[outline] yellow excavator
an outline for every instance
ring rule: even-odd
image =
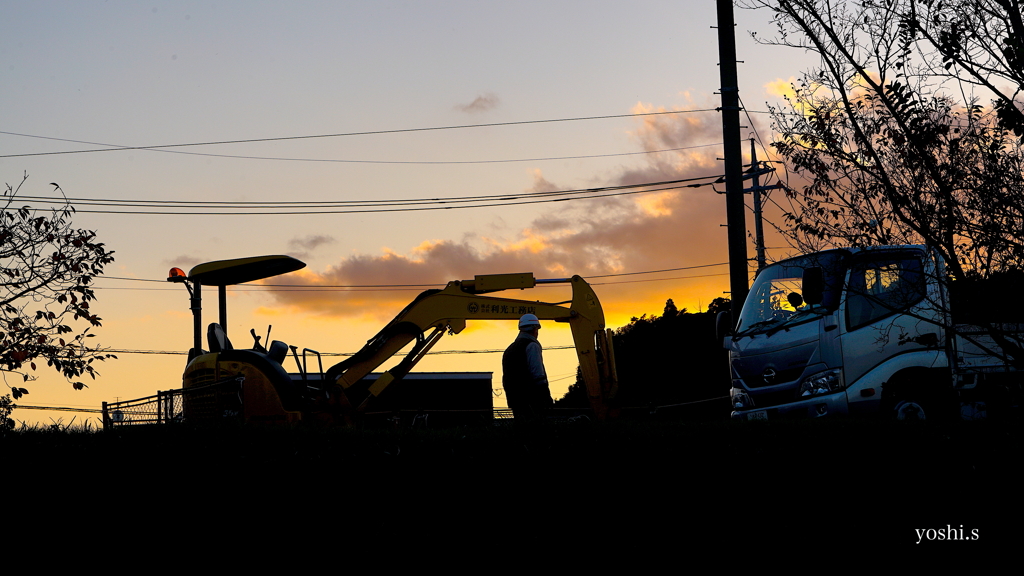
[[[237,414],[247,422],[291,422],[313,419],[352,425],[390,384],[404,377],[445,333],[456,334],[464,329],[468,320],[517,320],[525,313],[535,314],[539,319],[570,323],[583,378],[594,414],[599,421],[615,417],[616,373],[611,331],[606,329],[602,307],[590,285],[580,276],[557,279],[535,279],[532,273],[478,275],[472,280],[450,281],[445,288],[423,291],[359,351],[324,371],[320,352],[306,348],[300,356],[297,348],[276,340],[265,346],[254,330],[249,331],[255,342],[251,349],[234,349],[227,334],[226,287],[268,278],[300,269],[306,264],[290,256],[264,256],[203,263],[186,273],[177,267],[171,270],[168,281],[185,284],[190,293],[194,324],[194,341],[182,380],[185,389],[228,383],[238,384],[241,394],[213,396],[192,395],[184,408],[185,416]],[[483,294],[558,283],[572,285],[572,300],[552,303],[488,296]],[[208,350],[202,349],[202,286],[216,286],[219,299],[219,321],[207,327]],[[401,361],[371,382],[364,378],[412,342],[412,346]],[[283,365],[290,351],[298,368],[298,374],[289,374]],[[319,370],[312,373],[306,361],[315,356]]]

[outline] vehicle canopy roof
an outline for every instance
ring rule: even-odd
[[[301,269],[305,267],[305,263],[292,257],[283,255],[270,255],[215,261],[200,264],[192,268],[188,275],[189,280],[208,286],[222,286],[233,285],[281,275]]]

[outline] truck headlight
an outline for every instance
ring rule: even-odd
[[[737,388],[732,388],[730,393],[733,409],[740,410],[751,408],[754,406],[753,402],[749,395],[741,389]]]
[[[836,392],[844,389],[845,385],[842,378],[841,370],[835,369],[817,373],[802,379],[799,391],[799,397],[807,397]]]

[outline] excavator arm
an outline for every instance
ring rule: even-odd
[[[343,393],[342,405],[360,412],[392,382],[405,376],[445,333],[457,334],[465,328],[467,320],[518,320],[523,314],[532,313],[540,319],[569,323],[590,402],[597,418],[603,420],[612,415],[617,382],[610,330],[606,330],[602,307],[590,285],[580,276],[562,279],[536,280],[532,273],[475,276],[474,280],[452,281],[443,289],[424,291],[354,355],[330,368],[326,374],[326,381],[336,383]],[[482,294],[504,290],[533,288],[536,284],[567,283],[572,286],[572,300],[567,302],[549,303],[488,296]],[[363,378],[412,342],[416,342],[402,361],[363,390],[359,384]]]

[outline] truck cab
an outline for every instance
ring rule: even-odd
[[[947,338],[949,323],[944,263],[939,255],[923,246],[906,245],[825,251],[792,258],[767,266],[758,273],[732,332],[722,340],[730,356],[732,418],[760,421],[782,417],[819,417],[834,414],[876,413],[879,409],[895,410],[904,416],[924,415],[924,407],[940,390],[952,387]]]

